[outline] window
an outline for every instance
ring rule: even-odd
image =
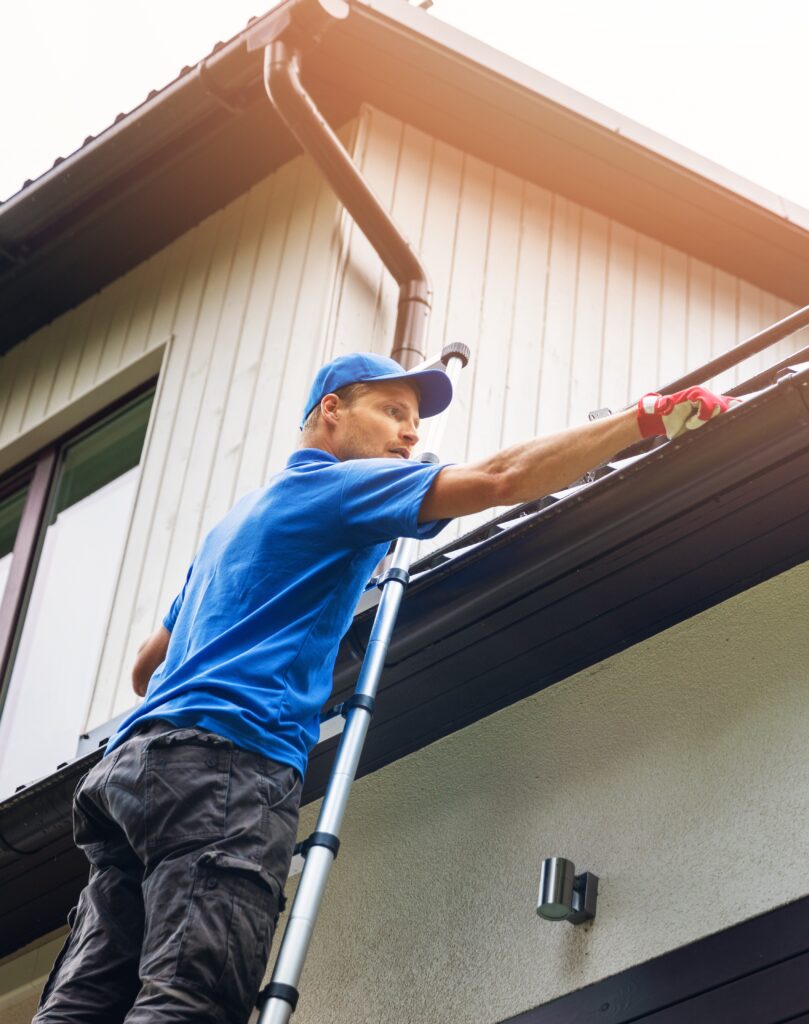
[[[28,488],[27,483],[9,486],[6,498],[0,497],[0,598],[3,594],[10,572],[14,546],[26,498]]]
[[[0,645],[4,642],[6,664],[0,718],[0,800],[19,787],[55,770],[58,764],[73,758],[84,723],[104,636],[138,478],[138,467],[154,393],[152,388],[42,454],[26,481],[0,498],[0,594],[5,590],[0,618]]]

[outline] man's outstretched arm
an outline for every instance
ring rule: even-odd
[[[437,476],[421,505],[418,521],[425,522],[468,515],[491,507],[511,505],[533,500],[563,488],[617,452],[642,439],[635,409],[623,413],[509,447],[477,462],[444,468]]]
[[[437,476],[421,505],[418,521],[425,522],[467,515],[493,507],[512,505],[537,499],[567,486],[588,471],[644,437],[663,436],[676,437],[703,424],[738,401],[714,394],[702,388],[691,388],[672,396],[647,395],[634,407],[612,416],[509,447],[475,463],[446,467]]]
[[[131,675],[133,689],[138,696],[145,696],[149,682],[155,670],[165,659],[167,650],[171,635],[168,629],[161,625],[139,647]]]

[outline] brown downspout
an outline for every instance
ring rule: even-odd
[[[267,28],[247,43],[251,50],[264,44],[264,85],[273,106],[306,153],[311,156],[348,212],[366,236],[399,286],[399,299],[391,356],[409,369],[426,358],[426,334],[432,299],[432,288],[426,271],[410,244],[395,224],[303,87],[300,80],[300,31],[296,31],[296,10],[303,9],[311,25],[313,12],[319,17],[319,29],[348,14],[348,5],[337,0],[305,0],[284,9],[285,18],[278,25],[281,35],[268,39]]]

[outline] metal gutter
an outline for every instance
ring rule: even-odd
[[[303,43],[313,36],[317,40],[334,25],[349,16],[350,6],[343,0],[311,0],[278,13],[247,33],[248,51],[264,49],[264,85],[268,97],[290,131],[302,147],[312,158],[347,211],[363,232],[399,286],[399,298],[391,356],[408,369],[426,359],[426,334],[432,302],[432,287],[426,270],[411,245],[367,183],[301,83],[300,70]]]

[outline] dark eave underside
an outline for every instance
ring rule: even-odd
[[[466,538],[447,547],[448,562],[415,577],[401,611],[360,768],[360,776],[373,771],[809,558],[809,369],[781,382],[699,432],[677,441],[539,511],[524,516],[452,558]],[[0,804],[0,956],[61,924],[85,877],[85,863],[70,839],[70,798],[78,778],[98,757],[85,757]],[[335,677],[335,699],[345,699],[353,687],[373,612],[360,613],[340,650]],[[337,739],[320,744],[312,754],[304,795],[306,803],[322,795]]]
[[[341,125],[365,101],[437,137],[741,277],[801,306],[806,303],[809,277],[809,214],[558,84],[398,0],[364,0],[304,55],[304,80],[332,125]],[[267,102],[260,82],[261,54],[247,53],[244,34],[210,57],[203,75],[195,68],[0,207],[0,352],[103,287],[287,161],[297,151]]]

